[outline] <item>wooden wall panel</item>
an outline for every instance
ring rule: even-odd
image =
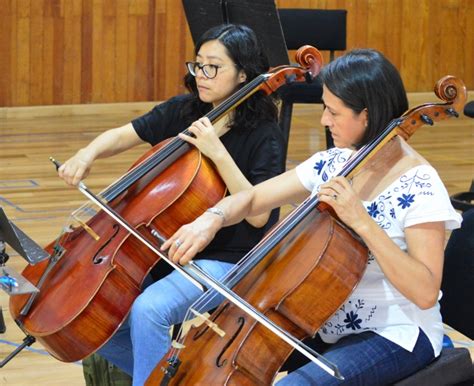
[[[184,62],[193,58],[193,45],[180,0],[0,0],[0,106],[16,106],[162,100],[183,91],[182,81],[185,71]],[[382,51],[400,70],[408,91],[430,91],[437,79],[448,73],[462,77],[470,90],[474,88],[474,0],[275,0],[278,6],[284,8],[348,9],[348,48],[371,47]]]

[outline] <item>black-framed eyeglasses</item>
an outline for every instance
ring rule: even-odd
[[[201,70],[206,78],[211,79],[215,78],[217,76],[218,70],[218,69],[223,67],[223,66],[212,64],[202,64],[198,62],[186,62],[186,66],[189,72],[192,76],[196,76],[199,69],[200,70]]]

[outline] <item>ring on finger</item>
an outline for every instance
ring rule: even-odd
[[[175,243],[176,247],[178,248],[183,244],[181,240],[180,239],[176,239],[174,243]]]

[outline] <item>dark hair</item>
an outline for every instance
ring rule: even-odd
[[[380,52],[370,49],[357,49],[349,52],[325,66],[320,74],[321,81],[331,92],[342,100],[346,106],[352,109],[356,114],[367,108],[368,113],[368,125],[361,142],[355,145],[357,149],[366,144],[382,132],[389,122],[393,119],[401,116],[408,108],[408,102],[403,82],[397,69]]]
[[[217,40],[224,45],[228,54],[239,70],[243,70],[246,75],[246,81],[240,84],[239,89],[259,75],[268,71],[269,67],[268,60],[254,32],[249,27],[242,25],[227,24],[214,27],[205,32],[195,45],[195,56],[199,51],[202,45],[207,42]],[[234,116],[230,124],[232,129],[236,128],[255,129],[259,120],[277,121],[278,111],[274,96],[268,96],[261,92],[256,92],[243,103],[236,107]],[[190,123],[204,115],[212,109],[212,105],[204,102],[199,99],[195,78],[188,73],[184,79],[186,88],[190,91],[192,96],[183,110],[183,119]]]

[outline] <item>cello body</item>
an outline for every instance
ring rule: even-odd
[[[362,278],[368,260],[368,250],[355,235],[330,214],[326,205],[321,205],[315,200],[313,204],[316,209],[309,212],[304,208],[313,198],[309,198],[292,213],[301,212],[304,218],[295,226],[290,226],[282,239],[275,231],[270,235],[250,253],[262,248],[264,257],[233,289],[242,298],[296,339],[301,340],[315,335],[324,323],[344,302]],[[147,380],[146,385],[190,384],[201,385],[270,385],[294,348],[231,303],[225,302],[211,316],[212,320],[226,335],[222,338],[209,327],[193,327],[186,335],[157,365]],[[408,110],[402,117],[392,120],[380,135],[359,150],[347,163],[338,175],[351,178],[397,135],[406,140],[421,126],[457,116],[466,101],[467,91],[463,82],[452,76],[446,76],[438,81],[435,87],[435,94],[446,103],[425,104]],[[265,241],[274,247],[267,253],[264,247]],[[290,215],[283,222],[291,223],[296,216]],[[276,242],[271,244],[272,237]]]
[[[313,210],[301,223],[237,284],[235,292],[273,321],[298,339],[314,336],[325,321],[343,304],[360,280],[365,270],[368,257],[368,249],[354,238],[354,234],[326,211]],[[180,363],[176,373],[168,382],[172,385],[270,385],[284,362],[294,349],[235,305],[226,301],[211,315],[211,319],[226,335],[222,338],[206,325],[191,328],[184,341],[184,348],[180,354]],[[161,369],[167,367],[166,355],[148,378],[146,385],[160,385],[165,374]]]
[[[20,314],[28,299],[28,295],[10,297],[10,308],[12,316],[25,332],[35,337],[57,359],[68,362],[77,361],[89,355],[105,344],[126,318],[133,302],[140,293],[142,282],[159,260],[156,255],[103,212],[99,211],[86,225],[101,237],[97,242],[83,227],[74,228],[61,243],[64,253],[47,277],[28,314],[24,316]],[[184,223],[191,221],[224,196],[226,191],[224,184],[211,162],[196,149],[192,148],[159,174],[153,170],[108,204],[150,241],[159,246],[158,240],[150,233],[155,230],[165,237],[169,237]],[[34,284],[38,283],[47,266],[48,260],[39,264],[27,266],[21,274]],[[158,151],[163,146],[163,142],[150,150],[137,163]],[[56,247],[52,242],[46,249],[50,252]]]
[[[138,174],[137,180],[127,178],[130,184],[122,184],[109,198],[103,197],[108,207],[125,221],[121,222],[129,231],[121,226],[104,211],[99,211],[79,227],[71,227],[54,242],[46,247],[51,256],[49,260],[33,266],[27,266],[21,274],[42,290],[38,294],[17,296],[10,299],[10,310],[13,318],[23,331],[37,340],[57,359],[68,362],[80,360],[97,350],[109,340],[125,320],[133,302],[141,291],[141,284],[160,258],[143,245],[148,242],[155,250],[182,225],[190,222],[216,203],[226,194],[225,185],[212,164],[195,149],[186,149],[177,142],[168,148],[162,143],[157,145],[136,163],[154,157]],[[319,71],[322,61],[321,53],[312,47],[306,46],[297,51],[297,61],[303,66],[281,66],[256,77],[206,115],[213,123],[254,93],[260,91],[269,94],[288,82],[310,81]],[[160,257],[170,263],[165,254]],[[146,240],[139,241],[138,236]]]

